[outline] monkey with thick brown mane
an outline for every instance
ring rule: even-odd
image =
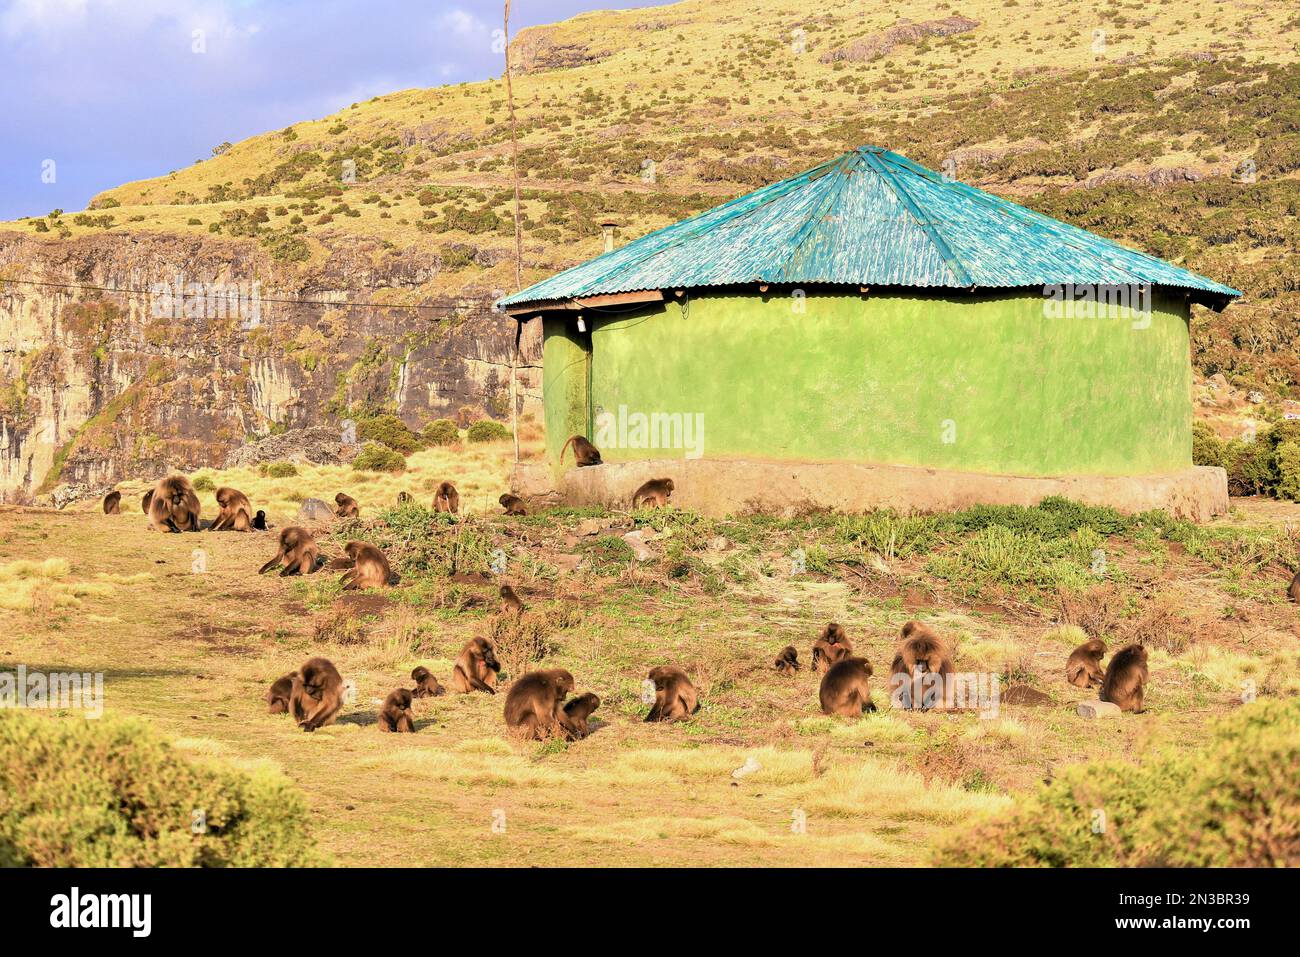
[[[121,493],[115,489],[105,495],[102,504],[104,514],[121,514]]]
[[[499,496],[499,503],[505,510],[505,515],[520,516],[526,516],[527,512],[524,501],[520,498],[512,494],[506,493]]]
[[[392,570],[383,552],[375,546],[359,541],[350,541],[344,547],[344,555],[331,561],[329,568],[347,568],[340,580],[345,590],[394,586],[400,583],[402,577]]]
[[[1079,688],[1100,687],[1104,679],[1104,671],[1099,664],[1106,651],[1106,643],[1099,639],[1091,639],[1076,647],[1069,657],[1066,666],[1066,678],[1069,683]]]
[[[426,668],[418,665],[411,673],[411,678],[417,683],[412,695],[416,698],[421,698],[439,696],[444,694],[445,690],[440,684],[437,678]]]
[[[290,712],[304,731],[313,731],[334,721],[343,704],[344,684],[334,665],[326,659],[317,657],[305,662],[294,678],[290,701]]]
[[[354,518],[359,517],[359,506],[355,499],[344,493],[340,492],[335,495],[336,506],[335,513],[338,518]]]
[[[259,569],[259,574],[263,574],[282,564],[281,577],[310,574],[316,572],[324,563],[318,547],[309,531],[301,526],[287,526],[281,530],[279,537],[279,548],[276,554]]]
[[[495,655],[495,648],[489,639],[478,637],[467,642],[456,661],[449,684],[452,689],[459,693],[470,693],[476,690],[494,694],[498,675],[501,666]]]
[[[201,506],[195,490],[187,478],[181,475],[172,475],[161,480],[156,484],[148,507],[149,529],[168,532],[198,531]]]
[[[873,712],[877,710],[870,697],[869,680],[873,672],[868,660],[858,657],[845,657],[831,666],[822,679],[819,690],[819,700],[823,714],[859,717],[865,712]]]
[[[216,490],[215,497],[219,507],[219,514],[210,527],[210,531],[232,530],[242,532],[252,531],[254,527],[254,519],[250,501],[244,493],[230,487],[221,487]]]
[[[648,679],[654,685],[656,694],[655,701],[645,719],[646,722],[684,721],[699,710],[698,695],[688,676],[682,669],[675,666],[667,665],[656,667],[649,672]]]
[[[580,435],[574,435],[569,438],[562,448],[559,463],[563,464],[565,452],[572,446],[578,467],[597,466],[602,464],[601,453],[589,440]]]
[[[435,492],[434,509],[436,513],[458,514],[460,498],[457,490],[453,483],[446,481],[442,481]]]
[[[574,679],[568,671],[561,669],[552,669],[527,673],[515,681],[508,692],[504,710],[504,718],[508,729],[529,739],[542,740],[557,736],[567,736],[573,729],[567,724],[563,705],[565,699],[574,689]]]
[[[951,703],[954,668],[947,648],[937,635],[926,626],[916,621],[908,621],[902,628],[902,642],[892,664],[890,674],[891,697],[895,707],[914,709],[947,708]],[[931,679],[927,675],[938,676]]]
[[[1141,644],[1134,643],[1126,646],[1114,654],[1107,667],[1099,695],[1101,701],[1113,703],[1125,712],[1143,713],[1145,689],[1149,676],[1147,652]]]
[[[835,622],[826,624],[819,638],[814,641],[812,648],[812,669],[815,674],[823,674],[838,661],[852,654],[853,645],[842,626]]]
[[[379,727],[382,732],[415,733],[414,718],[411,710],[412,700],[412,691],[402,688],[398,688],[391,692],[384,701],[378,713]]]
[[[632,505],[634,509],[645,507],[666,507],[670,497],[675,488],[675,484],[671,478],[649,480],[642,484],[632,496]]]

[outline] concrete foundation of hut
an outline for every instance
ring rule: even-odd
[[[801,463],[745,460],[641,460],[568,470],[556,476],[548,465],[525,463],[515,468],[514,492],[527,498],[549,498],[571,506],[627,507],[634,491],[648,479],[671,477],[675,483],[672,504],[715,517],[752,511],[787,515],[811,507],[852,513],[887,507],[905,513],[961,510],[977,504],[1034,505],[1046,497],[1058,496],[1131,514],[1159,508],[1174,516],[1200,522],[1226,513],[1229,504],[1226,471],[1218,467],[1193,467],[1152,475],[1044,477],[988,474],[924,468],[846,463]]]

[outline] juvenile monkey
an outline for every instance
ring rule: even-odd
[[[572,446],[578,467],[602,465],[601,453],[589,440],[580,435],[575,435],[569,438],[562,448],[559,463],[563,464],[565,452]]]
[[[250,501],[244,493],[230,487],[221,487],[216,490],[215,497],[219,507],[219,514],[210,527],[211,531],[231,530],[245,532],[253,529],[253,514]]]
[[[1293,578],[1288,589],[1288,596],[1291,602],[1300,603],[1300,571],[1298,571]]]
[[[1080,688],[1101,687],[1105,674],[1099,663],[1106,652],[1105,642],[1099,639],[1091,639],[1078,646],[1069,656],[1066,666],[1066,678],[1069,683]]]
[[[266,518],[266,514],[264,510],[258,510],[255,515],[252,523],[254,529],[261,531],[267,530]]]
[[[656,695],[655,701],[644,721],[649,722],[677,721],[686,720],[700,708],[697,693],[689,678],[683,670],[675,666],[657,666],[649,672],[648,677],[655,687]]]
[[[400,491],[397,497],[397,505],[402,506],[409,504],[413,499],[412,495],[406,491]]]
[[[150,510],[150,506],[153,496],[154,490],[152,489],[147,490],[142,497],[141,504],[143,513],[148,515]]]
[[[105,495],[102,505],[104,514],[121,514],[121,493],[115,489]]]
[[[890,676],[891,696],[896,707],[908,709],[918,708],[946,707],[951,697],[953,665],[947,648],[929,628],[915,621],[908,621],[902,628],[902,641],[891,666]],[[937,678],[923,677],[936,674]]]
[[[593,693],[586,693],[569,700],[564,706],[564,716],[563,723],[565,727],[566,737],[570,740],[580,740],[590,734],[589,719],[591,714],[599,708],[601,702],[598,696]]]
[[[449,684],[453,690],[459,693],[469,693],[476,690],[495,694],[495,686],[501,665],[495,655],[495,649],[491,641],[482,637],[472,639],[464,646],[455,664]]]
[[[279,537],[279,548],[275,556],[259,569],[259,574],[263,574],[282,564],[281,577],[310,574],[318,570],[323,563],[322,557],[311,533],[306,529],[299,526],[287,526],[281,530]]]
[[[402,687],[390,692],[378,712],[380,732],[415,733],[414,718],[411,710],[412,692]]]
[[[437,679],[426,667],[418,666],[410,674],[416,685],[413,694],[415,698],[433,697],[442,695],[446,692]]]
[[[520,498],[512,494],[507,493],[499,496],[499,503],[505,510],[505,514],[517,516],[526,516],[527,513],[524,501]]]
[[[274,681],[264,698],[268,705],[269,714],[282,714],[288,712],[296,672],[291,672]]]
[[[502,585],[499,590],[501,601],[501,610],[503,614],[513,614],[517,616],[521,616],[524,610],[524,605],[512,588],[508,585]]]
[[[814,642],[812,648],[812,668],[815,674],[823,674],[837,662],[851,655],[853,650],[853,645],[843,628],[838,623],[832,622],[826,625],[819,637]]]
[[[786,675],[792,675],[798,671],[800,667],[797,654],[797,649],[792,645],[788,645],[781,652],[779,656],[775,659],[774,666],[777,671]]]
[[[564,700],[574,688],[574,680],[570,673],[562,669],[528,672],[513,683],[507,695],[504,711],[505,723],[509,729],[529,739],[544,740],[557,735],[567,735],[569,729],[565,723]]]
[[[444,481],[437,488],[434,500],[434,511],[441,513],[458,514],[460,497],[454,485],[448,481]]]
[[[186,477],[174,474],[161,480],[156,484],[148,506],[149,526],[152,530],[176,532],[198,531],[201,506],[194,488]]]
[[[675,488],[675,484],[671,478],[649,480],[642,484],[632,496],[632,505],[634,509],[644,507],[664,507],[668,504],[668,500]]]
[[[335,513],[338,518],[354,518],[359,517],[359,506],[355,499],[344,493],[341,492],[335,495],[336,506]]]
[[[1122,711],[1143,712],[1145,686],[1149,678],[1147,653],[1142,645],[1134,643],[1126,646],[1114,654],[1107,667],[1099,695],[1100,700],[1116,704]]]
[[[333,722],[343,704],[344,683],[334,665],[326,659],[317,657],[308,660],[294,677],[290,700],[290,712],[303,730],[312,731]]]
[[[870,696],[869,679],[873,672],[870,664],[866,659],[858,657],[846,657],[837,662],[826,672],[820,684],[819,697],[822,713],[829,715],[841,715],[858,718],[863,712],[873,712],[877,710]]]
[[[382,587],[386,585],[394,586],[400,583],[401,579],[397,573],[393,572],[383,552],[376,547],[360,541],[349,541],[344,548],[345,555],[331,561],[330,566],[334,568],[347,568],[340,580],[345,590]]]

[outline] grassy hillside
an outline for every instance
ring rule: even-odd
[[[887,146],[935,168],[949,161],[960,178],[1234,284],[1249,296],[1223,316],[1198,315],[1195,362],[1206,376],[1223,371],[1238,387],[1298,398],[1296,214],[1300,199],[1300,15],[1289,0],[1050,3],[1045,0],[973,0],[957,5],[875,0],[817,14],[785,0],[702,0],[635,11],[594,13],[520,34],[514,46],[524,188],[526,282],[599,252],[598,219],[613,216],[627,239],[865,142]],[[97,196],[90,212],[18,222],[13,227],[54,237],[104,230],[215,234],[258,242],[284,263],[319,261],[357,236],[372,237],[388,248],[433,253],[443,268],[421,291],[430,294],[513,287],[508,126],[503,82],[493,81],[381,96],[334,114],[214,149],[215,156],[162,177],[121,186]]]
[[[1297,505],[1245,501],[1231,519],[1207,527],[1063,505],[902,519],[890,514],[713,520],[679,511],[634,514],[553,510],[508,520],[491,501],[505,483],[513,448],[502,443],[421,451],[403,476],[367,480],[342,467],[306,467],[293,479],[269,479],[242,469],[196,476],[245,489],[277,526],[291,520],[302,497],[349,491],[362,505],[362,518],[321,535],[327,553],[358,537],[382,546],[404,578],[400,588],[344,596],[331,572],[297,580],[255,574],[274,551],[273,534],[150,533],[129,486],[123,515],[105,517],[92,502],[79,511],[0,510],[0,669],[104,671],[106,714],[139,717],[188,753],[280,767],[307,798],[320,848],[341,864],[918,865],[932,860],[934,841],[985,812],[996,813],[1077,761],[1143,757],[1206,742],[1213,717],[1239,711],[1247,684],[1263,699],[1292,698],[1300,691],[1295,613],[1281,592],[1300,559]],[[495,637],[509,677],[531,667],[526,649],[540,647],[543,667],[563,667],[603,700],[592,737],[566,746],[516,743],[504,734],[501,697],[449,695],[416,703],[417,735],[381,735],[375,724],[376,703],[421,663],[446,682],[459,647],[478,634]],[[957,666],[1043,693],[1045,706],[1004,704],[996,717],[891,710],[883,681],[901,623],[911,617],[929,622],[954,645]],[[1118,644],[1141,639],[1152,652],[1148,712],[1100,724],[1075,716],[1073,702],[1091,696],[1063,681],[1065,656],[1088,633]],[[878,713],[855,721],[821,717],[808,659],[811,640],[827,620],[839,620],[874,667]],[[309,736],[266,710],[260,698],[272,680],[318,653],[331,658],[361,692],[335,725]],[[686,667],[702,693],[702,711],[685,725],[647,725],[640,685],[648,669],[667,661]],[[491,564],[499,549],[528,608],[518,626],[498,617]],[[434,484],[447,476],[461,484],[466,514],[454,525],[426,511]],[[805,668],[790,679],[770,665],[786,643],[796,644]],[[653,558],[636,563],[620,536],[635,526],[650,540]],[[417,505],[392,508],[402,489],[415,492]],[[193,573],[195,548],[205,552],[206,572]],[[806,571],[791,566],[794,548],[805,550]],[[209,489],[201,494],[205,516],[215,512]]]

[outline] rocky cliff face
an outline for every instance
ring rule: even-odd
[[[435,254],[405,254],[374,240],[343,239],[320,264],[290,267],[275,262],[257,244],[200,237],[118,233],[58,242],[0,232],[0,501],[22,501],[63,481],[97,484],[220,463],[233,448],[283,428],[340,427],[343,419],[371,410],[393,410],[414,428],[469,407],[478,415],[507,419],[515,323],[491,311],[492,290],[467,290],[462,299],[432,299],[420,291],[442,268]],[[526,335],[519,379],[521,412],[540,401],[539,343]]]

